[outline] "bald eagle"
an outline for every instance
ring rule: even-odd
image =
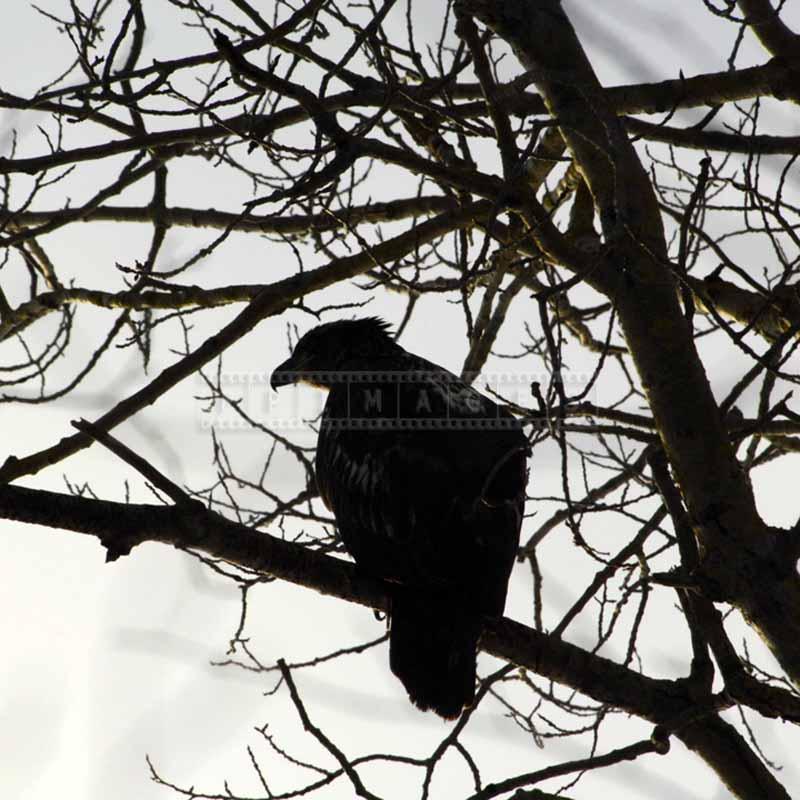
[[[321,498],[334,515],[340,537],[359,568],[388,582],[390,601],[390,666],[418,707],[452,719],[474,700],[477,646],[484,616],[499,617],[503,613],[509,577],[518,547],[527,480],[526,459],[529,445],[517,419],[447,370],[401,348],[390,335],[387,324],[376,317],[321,324],[300,338],[290,358],[274,370],[272,388],[303,381],[328,390],[316,451],[316,477]]]

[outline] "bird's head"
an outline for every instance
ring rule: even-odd
[[[308,331],[297,343],[291,356],[274,370],[271,379],[272,389],[295,383],[302,382],[326,388],[341,380],[341,373],[367,370],[382,357],[393,353],[399,348],[389,334],[387,323],[376,317],[353,320],[343,320],[322,324]]]

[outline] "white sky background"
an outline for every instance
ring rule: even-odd
[[[237,794],[260,794],[245,747],[253,746],[276,792],[300,781],[252,730],[267,723],[281,744],[296,755],[333,764],[301,730],[285,691],[267,698],[265,677],[208,665],[223,656],[239,618],[239,590],[186,556],[152,543],[108,566],[95,538],[3,522],[0,526],[4,556],[0,565],[0,796],[25,800],[55,797],[145,800],[175,796],[150,781],[143,756],[148,752],[164,778],[210,792],[223,792],[223,778]],[[564,3],[604,84],[658,80],[723,69],[735,29],[715,22],[698,0],[682,0],[680,14],[666,11],[662,0],[574,0]],[[351,756],[371,751],[427,754],[447,729],[438,718],[415,711],[389,670],[386,646],[317,670],[296,672],[295,678],[313,720]],[[254,650],[266,661],[298,660],[377,637],[383,629],[370,612],[282,582],[253,591],[248,628]],[[44,407],[0,404],[0,456],[31,453],[70,433],[70,419],[95,417],[146,382],[132,349],[108,353],[99,369],[68,399]],[[117,435],[179,483],[198,489],[212,481],[210,438],[193,397],[200,384],[191,378],[116,430]],[[605,791],[619,798],[727,798],[712,773],[676,740],[668,758],[651,756],[598,773],[568,794],[578,798]],[[63,40],[23,2],[10,0],[0,30],[0,87],[24,95],[51,79],[69,56]],[[70,227],[51,237],[50,254],[86,287],[116,280],[114,265],[145,258],[149,228],[95,223]],[[543,750],[503,720],[500,705],[486,701],[473,722],[470,746],[484,765],[484,781],[586,755],[576,742],[549,741]],[[191,277],[193,281],[272,280],[296,268],[286,253],[251,235],[235,236]],[[150,500],[141,480],[96,445],[25,484],[64,491],[64,473],[76,485],[88,480],[99,497],[121,500],[127,478],[137,500]],[[541,554],[546,580],[546,624],[553,624],[583,588],[585,568],[563,542],[569,534],[561,528],[552,534]],[[263,323],[224,357],[228,372],[266,373],[285,356],[285,321],[308,327],[307,317],[293,314]],[[424,301],[402,344],[457,371],[465,354],[459,310],[437,315],[441,327],[432,330]],[[170,181],[169,204],[234,209],[251,195],[219,171]],[[789,461],[756,473],[759,509],[771,523],[789,525],[800,513]],[[176,13],[160,0],[147,0],[151,56],[174,57],[199,50],[197,35],[175,26]],[[785,766],[780,776],[791,794],[800,793],[800,735],[793,726],[763,725],[750,713],[767,756]],[[646,674],[674,676],[686,670],[687,637],[682,627],[644,631]],[[535,494],[560,494],[557,451],[538,447],[532,465]],[[245,474],[263,460],[264,439],[246,431],[225,434],[239,470]],[[178,263],[214,234],[172,229],[160,267]],[[400,798],[417,785],[417,774],[399,767],[388,780],[365,769],[364,780],[377,793]],[[525,566],[517,568],[506,614],[530,624],[530,580]],[[649,734],[648,724],[622,718],[611,723],[600,752]],[[728,352],[706,354],[716,392],[725,393],[740,371]],[[240,311],[239,306],[195,317],[194,346]],[[452,754],[433,789],[433,797],[461,796],[450,775],[464,776],[462,766]],[[84,313],[77,335],[89,347],[110,322],[105,313]],[[763,130],[798,134],[798,121],[782,108]],[[45,152],[36,130],[19,130],[21,155]],[[9,130],[20,123],[19,114],[0,112],[0,145],[6,155]],[[749,38],[738,64],[763,63],[768,56]],[[300,476],[288,464],[279,488],[287,496],[301,489]],[[418,7],[419,25],[438,25],[437,2]],[[390,299],[369,309],[398,322],[401,304]],[[673,598],[666,590],[652,594],[668,621]],[[576,622],[566,638],[579,644],[593,633]],[[789,2],[785,20],[800,30],[800,8]],[[351,797],[351,786],[343,780],[324,797]],[[174,359],[162,346],[150,378]],[[120,203],[147,200],[143,187],[123,197]],[[81,167],[87,182],[74,202],[89,194],[91,170]],[[625,541],[631,530],[609,531],[614,543]],[[390,190],[376,200],[404,194],[394,183]],[[570,350],[576,372],[587,366]],[[51,206],[63,201],[59,192],[51,193]],[[483,655],[479,666],[488,671],[492,662]],[[317,254],[306,267],[325,263]],[[544,510],[527,534],[547,517]],[[303,393],[301,403],[319,401]],[[67,5],[51,0],[46,9]]]

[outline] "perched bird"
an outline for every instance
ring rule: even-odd
[[[499,617],[503,613],[508,581],[517,550],[526,488],[528,443],[516,418],[442,367],[404,350],[389,334],[387,324],[376,317],[321,324],[300,338],[290,358],[274,370],[272,388],[303,381],[328,390],[316,451],[316,476],[321,498],[334,515],[341,539],[359,569],[388,581],[390,597],[390,666],[418,707],[452,719],[474,700],[477,644],[484,616]]]

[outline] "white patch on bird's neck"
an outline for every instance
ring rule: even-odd
[[[298,379],[297,383],[309,386],[318,389],[329,391],[330,387],[324,384],[320,383],[316,381],[311,377],[307,378],[303,377]]]

